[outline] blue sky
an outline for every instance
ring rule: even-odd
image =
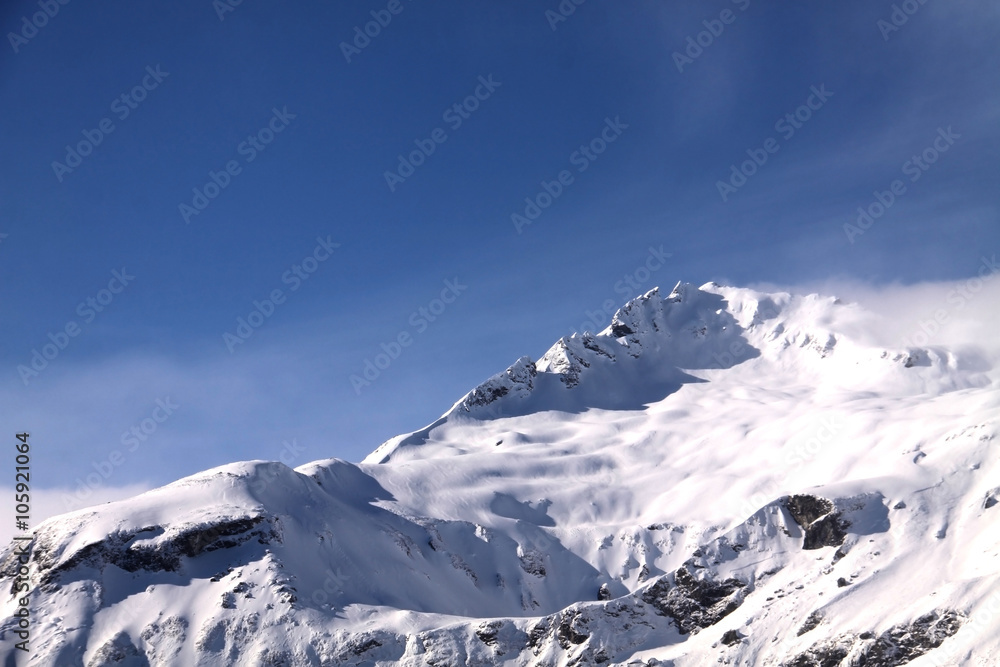
[[[559,2],[421,2],[283,3],[249,0],[221,11],[222,2],[51,2],[44,18],[44,2],[4,2],[0,53],[0,314],[0,414],[6,430],[33,432],[38,485],[71,489],[96,472],[101,486],[159,484],[232,460],[287,457],[293,465],[333,456],[357,461],[387,438],[430,422],[476,384],[525,354],[538,358],[558,337],[600,318],[604,305],[675,281],[793,284],[846,280],[875,285],[958,280],[975,274],[982,257],[1000,250],[1000,47],[1000,9],[990,1],[905,3],[887,2],[563,2],[573,13],[556,22]],[[350,381],[402,336],[407,343],[368,386]],[[892,202],[860,235],[844,232],[862,207],[877,212],[899,180]],[[545,183],[556,198],[527,225],[525,198],[547,203]],[[363,48],[341,46],[380,17]],[[262,323],[236,344],[240,317]],[[735,166],[753,174],[721,188]],[[35,359],[37,375],[23,372],[47,344],[51,359]],[[412,170],[399,164],[423,145]],[[145,436],[137,442],[122,435],[136,427]]]

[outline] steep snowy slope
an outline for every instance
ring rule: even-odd
[[[973,350],[886,349],[870,344],[868,314],[837,299],[680,284],[666,297],[655,290],[626,304],[605,331],[561,339],[536,362],[525,356],[466,395],[433,425],[384,443],[359,466],[332,458],[296,468],[260,461],[219,467],[131,499],[54,518],[38,527],[30,549],[32,636],[30,656],[15,650],[17,598],[5,582],[1,653],[31,665],[710,665],[1000,665],[1000,394],[990,358]],[[6,580],[17,570],[16,553],[11,548],[1,557]]]

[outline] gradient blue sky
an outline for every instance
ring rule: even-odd
[[[0,48],[0,342],[0,420],[7,432],[32,431],[37,485],[72,488],[120,452],[102,485],[159,484],[231,460],[281,457],[285,440],[298,443],[291,464],[334,456],[357,461],[388,437],[429,423],[476,384],[526,353],[536,358],[605,303],[675,281],[796,284],[843,279],[875,284],[957,280],[975,274],[982,256],[1000,251],[1000,46],[1000,7],[991,1],[927,2],[886,40],[877,22],[891,19],[893,2],[640,1],[616,3],[587,0],[553,30],[545,14],[558,2],[401,2],[402,11],[348,64],[339,46],[388,2],[243,2],[221,20],[211,0],[177,3],[108,0],[98,6],[77,0],[66,5],[15,51],[9,35],[40,9],[37,2],[5,2],[0,17],[6,38]],[[849,243],[842,226],[902,174],[903,165],[949,127],[960,136],[867,232]],[[253,336],[230,353],[222,337],[275,288],[288,298]],[[535,222],[517,233],[510,216],[565,168],[575,180]],[[186,225],[177,208],[232,159],[242,170],[210,205]],[[383,174],[439,127],[448,137],[410,178],[390,192]],[[725,203],[715,184],[773,136],[781,148]],[[51,166],[106,117],[115,128],[61,183]],[[358,396],[349,379],[403,331],[413,342]],[[26,386],[17,370],[71,321],[81,332]],[[672,55],[728,8],[734,20],[680,73]],[[583,173],[570,162],[573,152],[599,135],[608,117],[629,126]],[[319,235],[341,245],[294,293],[281,277],[313,251]],[[120,437],[168,398],[180,407],[140,446],[128,452]],[[296,116],[251,163],[237,147],[269,122],[274,107]],[[90,323],[77,310],[123,268],[136,278]],[[814,85],[834,94],[787,140],[774,123],[806,102]],[[475,91],[481,75],[501,84],[456,130],[442,113]],[[113,103],[158,66],[168,74],[124,120]],[[467,288],[424,330],[410,318],[456,279]],[[615,284],[644,265],[652,246],[672,256],[636,289]]]

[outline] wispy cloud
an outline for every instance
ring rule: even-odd
[[[978,263],[972,266],[968,277],[952,281],[876,285],[849,278],[831,279],[795,285],[756,284],[753,288],[765,291],[785,291],[802,294],[815,293],[837,296],[843,300],[860,304],[867,313],[854,326],[852,333],[864,342],[889,347],[900,347],[904,345],[933,346],[957,350],[976,350],[984,352],[996,362],[1000,362],[1000,338],[995,335],[1000,326],[1000,271],[996,264],[998,253],[983,253]]]

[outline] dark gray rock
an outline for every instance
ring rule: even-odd
[[[797,632],[797,636],[801,636],[819,626],[825,616],[818,610],[811,613]]]
[[[564,650],[568,649],[573,645],[578,645],[583,643],[588,639],[590,635],[584,633],[580,622],[582,620],[579,614],[567,614],[562,617],[556,631],[556,638],[561,646]]]
[[[842,661],[848,656],[851,646],[849,637],[846,641],[839,641],[827,642],[815,645],[806,651],[790,660],[781,664],[781,667],[840,667]]]
[[[195,557],[202,553],[238,546],[255,538],[261,544],[269,544],[273,541],[281,541],[272,519],[262,516],[256,516],[221,521],[217,523],[195,526],[182,531],[171,539],[152,546],[132,544],[137,538],[148,537],[147,533],[162,534],[165,530],[160,526],[148,527],[133,531],[120,531],[110,534],[102,540],[85,546],[57,566],[58,555],[54,554],[43,537],[34,550],[33,559],[41,575],[39,583],[43,586],[56,585],[61,574],[82,567],[101,569],[108,565],[114,565],[128,572],[146,571],[151,572],[174,572],[180,568],[181,557]]]
[[[843,519],[839,512],[834,512],[834,504],[830,500],[809,495],[796,495],[785,498],[784,505],[798,525],[803,529],[804,533],[803,549],[808,550],[818,549],[827,546],[842,546],[846,537],[846,530],[851,524]]]
[[[484,622],[475,630],[476,637],[485,644],[492,645],[496,644],[498,631],[503,627],[503,621],[495,620]]]
[[[858,655],[850,662],[850,667],[901,667],[939,646],[949,637],[957,633],[965,619],[961,614],[952,610],[930,612],[910,623],[897,625],[875,637],[874,632],[864,632],[857,636],[847,635],[834,640],[816,644],[801,654],[783,663],[781,667],[849,667],[841,663],[853,651]]]
[[[738,630],[728,630],[723,635],[721,639],[721,643],[727,646],[731,646],[741,642],[743,637]]]
[[[965,619],[957,612],[952,610],[930,612],[909,624],[897,625],[878,636],[872,645],[866,648],[854,667],[897,667],[905,664],[940,646],[944,640],[958,632]]]
[[[528,632],[528,647],[534,649],[540,646],[542,642],[548,634],[551,627],[549,618],[543,618]]]
[[[803,550],[813,550],[828,546],[842,546],[847,535],[846,531],[850,524],[841,518],[840,513],[832,513],[818,520],[806,528],[803,544]]]
[[[826,499],[808,495],[795,495],[787,498],[784,505],[799,526],[805,529],[817,520],[833,511],[834,506],[832,502]]]
[[[88,663],[88,667],[149,667],[150,663],[146,655],[135,646],[127,633],[120,632],[100,647],[95,653]]]
[[[679,631],[684,635],[713,625],[739,607],[743,601],[744,582],[732,578],[719,582],[708,579],[696,579],[685,567],[681,567],[674,574],[674,587],[669,584],[668,577],[662,577],[642,594],[641,599],[654,607],[658,614],[671,618]]]

